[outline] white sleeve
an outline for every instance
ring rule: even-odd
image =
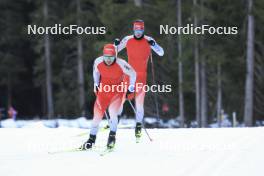
[[[119,58],[118,57],[116,61],[117,63],[121,68],[124,73],[129,76],[130,80],[129,86],[135,86],[136,78],[136,73],[134,69],[124,60]]]
[[[123,38],[120,43],[117,47],[117,51],[119,52],[125,48],[129,39],[132,39],[130,38],[134,36],[127,36]]]
[[[95,86],[99,86],[100,80],[100,73],[97,67],[99,63],[100,63],[104,60],[103,59],[102,57],[98,57],[94,62],[93,69],[93,74],[94,84]]]
[[[153,40],[155,43],[155,45],[150,47],[153,48],[151,49],[155,51],[155,54],[156,52],[159,56],[163,56],[164,55],[164,51],[162,47],[159,45],[157,43],[152,37],[146,36],[145,37],[149,42],[149,40]]]

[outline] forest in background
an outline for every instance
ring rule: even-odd
[[[58,0],[0,0],[0,71],[0,107],[7,109],[10,104],[18,110],[18,118],[55,118],[59,117],[70,118],[76,118],[84,115],[91,118],[95,98],[93,90],[92,68],[94,59],[102,54],[102,48],[104,44],[111,42],[116,38],[121,38],[132,33],[132,22],[136,19],[144,19],[146,28],[145,34],[151,36],[164,48],[165,54],[162,58],[153,53],[155,79],[158,84],[172,84],[173,93],[157,93],[159,114],[162,119],[179,118],[182,125],[196,120],[200,126],[206,127],[208,123],[220,118],[222,111],[230,115],[236,111],[239,122],[244,121],[248,127],[254,124],[255,120],[264,120],[264,31],[264,1],[258,0],[111,0],[74,0],[70,1]],[[36,24],[40,26],[52,26],[57,23],[66,26],[73,24],[77,24],[81,26],[105,26],[107,33],[102,35],[27,35],[27,28],[28,24]],[[159,35],[159,28],[161,24],[173,26],[184,26],[188,24],[200,25],[205,24],[216,26],[238,26],[238,35]],[[154,93],[149,92],[146,97],[145,104],[145,116],[156,116]],[[152,83],[151,65],[149,63],[148,76],[148,83]],[[132,115],[132,110],[126,105],[123,114]],[[127,59],[124,51],[120,53],[120,57]]]

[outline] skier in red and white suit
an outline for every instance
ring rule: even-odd
[[[116,57],[116,47],[112,44],[108,44],[104,46],[103,56],[99,57],[94,61],[93,72],[93,76],[96,96],[96,100],[94,106],[94,114],[91,128],[90,132],[90,136],[88,140],[80,149],[90,149],[95,142],[96,136],[98,129],[99,124],[102,119],[107,108],[108,108],[110,117],[110,131],[108,140],[107,145],[108,148],[113,148],[115,143],[115,136],[117,128],[118,120],[117,116],[120,108],[122,105],[122,99],[125,93],[128,95],[134,91],[134,87],[136,79],[136,73],[132,67],[124,60]],[[129,85],[126,86],[123,84],[125,75],[130,78]]]
[[[133,24],[134,35],[126,36],[121,41],[116,38],[114,42],[117,47],[118,51],[119,52],[125,48],[127,49],[128,62],[135,70],[137,74],[136,84],[136,88],[135,97],[131,97],[134,95],[130,95],[129,99],[135,98],[136,110],[136,122],[135,135],[138,139],[141,135],[141,131],[144,112],[144,104],[145,92],[139,87],[146,85],[147,73],[147,66],[151,53],[151,49],[160,56],[164,56],[164,51],[162,47],[159,46],[153,38],[148,36],[144,35],[144,21],[140,20],[136,20]],[[123,108],[121,108],[119,113],[121,114]]]

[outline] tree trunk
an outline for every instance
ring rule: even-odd
[[[205,58],[202,58],[201,61],[201,126],[203,127],[207,127],[207,120],[208,122],[207,117],[207,84],[206,67]]]
[[[221,118],[222,102],[222,82],[221,73],[222,75],[221,70],[221,64],[222,63],[218,62],[217,67],[217,119],[219,127],[221,126],[221,122],[222,118]]]
[[[181,35],[178,35],[178,75],[179,93],[179,102],[180,120],[180,127],[184,127],[184,105],[183,88],[183,76],[182,59],[182,44]],[[177,16],[178,26],[182,26],[181,11],[181,0],[177,0]]]
[[[7,104],[8,108],[10,106],[12,106],[12,83],[11,74],[12,73],[8,72],[7,85]]]
[[[78,80],[79,98],[79,105],[80,111],[82,116],[85,116],[85,96],[84,83],[84,79],[83,62],[83,50],[82,41],[82,37],[81,35],[77,35],[77,49],[78,67]],[[80,0],[77,0],[77,23],[80,27],[81,23],[81,5]]]
[[[207,84],[206,67],[205,58],[202,57],[201,60],[201,126],[203,127],[207,127]]]
[[[200,68],[201,74],[200,72],[201,76],[201,126],[203,127],[207,127],[208,120],[207,117],[207,84],[206,67],[206,63],[205,56],[202,56],[201,59],[201,70]],[[203,0],[200,1],[201,5],[201,19],[203,23],[204,17],[204,8],[203,10],[204,3],[203,5]],[[202,36],[200,41],[201,43],[201,49],[204,49],[204,43],[203,38]]]
[[[200,115],[201,117],[200,106],[201,102],[200,97],[200,69],[199,52],[199,48],[198,37],[199,36],[195,35],[194,47],[194,51],[195,67],[195,85],[196,103],[196,120],[199,127],[201,126],[201,120]],[[194,10],[194,27],[197,27],[198,22],[197,11],[197,0],[193,0]]]
[[[247,63],[247,71],[246,75],[245,92],[245,98],[244,117],[244,122],[246,126],[252,126],[253,124],[253,100],[254,80],[254,17],[252,13],[253,0],[248,0],[248,20],[247,39],[247,59],[246,57]]]
[[[46,80],[47,98],[47,114],[48,118],[52,118],[54,115],[53,103],[52,82],[52,73],[51,64],[50,47],[50,43],[49,34],[45,34],[44,37],[44,44],[45,56]],[[43,11],[44,17],[44,22],[47,26],[48,16],[48,0],[45,0],[44,3]]]
[[[46,95],[47,97],[46,93],[47,94],[46,92],[47,88],[46,90],[46,86],[43,82],[43,84],[41,84],[41,90],[42,104],[42,114],[43,116],[47,114],[47,100]]]

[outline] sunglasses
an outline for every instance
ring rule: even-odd
[[[115,58],[115,56],[103,56],[103,58],[106,64],[110,64],[114,62]]]
[[[143,34],[144,32],[144,30],[134,30],[134,34]]]

